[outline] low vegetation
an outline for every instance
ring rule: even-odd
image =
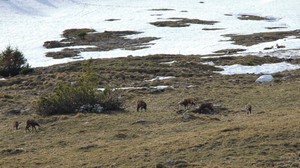
[[[160,38],[154,37],[127,38],[126,36],[131,35],[139,34],[143,32],[131,31],[112,31],[96,32],[94,29],[83,28],[79,29],[70,29],[64,30],[62,36],[65,38],[57,42],[56,40],[52,41],[48,41],[44,42],[43,46],[48,49],[52,48],[56,48],[65,47],[63,50],[55,52],[47,52],[45,56],[50,57],[57,59],[68,57],[73,57],[77,56],[80,52],[85,51],[107,51],[117,49],[133,50],[137,50],[149,47],[151,41],[159,39]],[[80,46],[77,48],[66,48],[72,46]]]
[[[208,31],[212,31],[225,30],[225,28],[204,28],[201,30]]]
[[[191,25],[192,24],[198,24],[209,25],[213,25],[219,22],[217,21],[211,21],[195,19],[183,18],[169,18],[169,20],[167,21],[159,21],[149,23],[151,24],[158,27],[187,27]]]
[[[287,31],[269,32],[264,32],[249,34],[244,35],[228,34],[223,36],[232,38],[228,41],[233,41],[234,43],[234,44],[246,46],[250,46],[262,43],[267,42],[275,41],[281,39],[291,36],[295,36],[296,38],[300,38],[300,30],[295,30],[291,31]]]
[[[260,21],[264,20],[262,21],[271,21],[275,19],[276,18],[268,17],[254,15],[250,15],[242,14],[243,15],[239,15],[238,18],[238,19],[243,20],[249,20]]]
[[[93,60],[90,67],[97,79],[95,84],[99,87],[109,86],[111,89],[123,87],[143,87],[143,89],[137,89],[119,90],[117,97],[121,99],[124,109],[121,113],[115,110],[109,110],[104,114],[86,113],[42,116],[37,114],[35,103],[42,95],[49,94],[62,83],[77,85],[82,73],[88,74],[82,61],[40,68],[36,68],[34,72],[27,75],[19,75],[0,81],[0,123],[0,164],[4,167],[172,167],[269,167],[299,167],[300,163],[299,103],[300,75],[298,70],[274,74],[275,81],[267,84],[259,84],[254,82],[259,75],[221,75],[214,72],[220,69],[200,63],[207,61],[199,56],[165,55],[153,55],[151,56]],[[201,114],[192,112],[204,102],[212,103],[215,110],[213,114]],[[37,132],[25,133],[25,124],[28,119],[33,119],[38,122],[41,127],[37,128]],[[211,61],[220,64],[232,64],[242,62],[242,56],[232,59],[216,59]],[[195,106],[191,106],[186,110],[177,104],[184,98],[193,98]],[[136,102],[141,99],[147,103],[147,111],[136,111]],[[168,85],[173,88],[160,91],[153,91],[149,86]],[[251,57],[245,58],[246,62],[277,61],[267,58],[261,58],[257,60]],[[176,76],[172,79],[147,81],[157,76]],[[250,102],[252,106],[252,112],[249,116],[243,109]],[[13,115],[7,112],[16,108],[20,108],[20,114]],[[12,128],[14,121],[20,121],[19,129]],[[181,110],[186,113],[179,113]]]
[[[226,56],[228,57],[213,58],[209,58],[204,60],[209,61],[215,62],[216,65],[229,65],[238,64],[251,66],[255,66],[264,64],[269,63],[277,63],[285,61],[288,62],[293,62],[292,60],[288,60],[281,58],[266,56],[262,57],[252,56],[234,57]]]
[[[37,112],[42,115],[68,114],[80,112],[96,112],[100,113],[104,111],[115,110],[120,110],[122,105],[121,99],[119,100],[117,92],[113,92],[108,86],[103,92],[98,91],[97,88],[98,81],[94,71],[91,68],[92,60],[89,60],[83,67],[83,71],[80,76],[80,80],[75,84],[61,83],[58,84],[51,93],[48,93],[40,97],[38,103],[37,108]]]

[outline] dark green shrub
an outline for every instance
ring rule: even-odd
[[[82,73],[78,82],[74,85],[62,83],[55,88],[52,93],[49,93],[40,97],[38,101],[37,108],[38,113],[42,115],[68,114],[79,112],[82,107],[87,108],[86,112],[92,112],[94,107],[98,107],[100,105],[103,109],[105,111],[113,110],[117,110],[121,109],[122,103],[118,96],[118,92],[114,91],[107,87],[104,92],[97,91],[96,88],[98,82],[96,76],[94,72],[91,68],[91,59],[84,67]]]
[[[82,31],[78,33],[77,36],[81,39],[85,39],[85,37],[87,34],[87,32],[86,31]]]
[[[18,75],[20,72],[20,71],[24,69],[25,70],[21,73],[28,73],[34,70],[26,63],[27,61],[24,57],[22,53],[17,49],[12,49],[11,46],[8,46],[5,50],[0,53],[0,75],[5,77]]]
[[[113,91],[111,88],[107,87],[106,87],[104,91],[102,92],[100,96],[101,102],[100,104],[104,107],[105,110],[120,110],[122,106],[122,101],[120,101],[119,94],[117,91]]]
[[[35,70],[32,68],[31,67],[29,64],[27,64],[23,67],[22,68],[19,73],[25,75],[29,73],[31,73]]]

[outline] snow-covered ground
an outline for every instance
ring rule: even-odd
[[[238,64],[227,66],[215,66],[223,69],[225,70],[218,73],[225,74],[271,74],[279,72],[283,71],[281,70],[283,69],[288,70],[292,70],[299,69],[300,67],[300,65],[296,65],[290,64],[286,62],[281,62],[281,63],[263,64],[264,65],[252,66],[246,66]]]
[[[45,53],[49,51],[42,46],[44,42],[50,40],[61,40],[61,34],[65,29],[76,28],[92,28],[99,32],[108,31],[115,31],[130,30],[144,32],[140,34],[129,37],[158,37],[161,39],[153,41],[154,45],[149,48],[133,51],[116,49],[116,50],[101,52],[89,52],[81,53],[82,59],[97,58],[123,57],[128,55],[139,56],[154,54],[209,54],[217,50],[233,48],[244,48],[247,50],[241,54],[250,53],[261,56],[265,54],[263,49],[267,46],[278,44],[286,46],[285,51],[275,52],[273,56],[283,57],[300,56],[300,50],[293,50],[300,48],[300,40],[290,37],[276,41],[247,47],[234,45],[221,35],[228,34],[248,34],[260,32],[283,31],[300,29],[300,14],[299,10],[300,0],[247,0],[243,1],[239,0],[203,0],[201,4],[199,0],[104,0],[0,0],[0,31],[2,34],[0,37],[0,50],[4,50],[6,46],[18,47],[23,52],[29,63],[32,67],[45,66],[72,61],[75,61],[69,58],[63,59],[54,59],[45,57]],[[149,24],[150,22],[167,20],[174,17],[196,19],[214,21],[219,21],[214,25],[199,25],[193,24],[188,27],[173,28],[167,27],[159,27]],[[273,18],[269,21],[262,21],[240,20],[236,18],[242,14],[249,14]],[[225,28],[221,30],[209,31],[201,30],[204,28]],[[266,27],[286,27],[281,29],[266,29]],[[115,21],[104,21],[108,19],[120,19]],[[172,10],[150,10],[152,9],[174,9]],[[280,70],[284,70],[290,66],[286,66]]]

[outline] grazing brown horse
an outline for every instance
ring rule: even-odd
[[[33,130],[37,131],[36,128],[36,126],[40,127],[40,125],[34,120],[27,120],[26,125],[25,131],[27,132],[28,130],[29,132],[33,131]],[[29,128],[31,127],[32,128],[31,131],[30,130]]]
[[[184,99],[178,103],[180,107],[181,106],[184,106],[186,110],[190,104],[191,105],[195,106],[195,103],[193,98],[187,98],[185,99]]]
[[[249,102],[245,107],[245,112],[246,110],[247,114],[251,114],[252,112],[252,106]]]
[[[140,99],[137,103],[137,112],[140,112],[138,111],[144,109],[146,112],[147,108],[147,105],[145,101],[141,100]]]
[[[17,130],[19,129],[19,126],[21,122],[17,121],[14,121],[13,124],[13,128]]]

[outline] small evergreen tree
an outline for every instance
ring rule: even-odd
[[[31,70],[29,69],[31,69],[27,63],[27,61],[24,57],[22,52],[21,52],[16,48],[17,49],[12,49],[11,46],[8,46],[5,50],[0,53],[0,75],[5,77],[18,75],[22,69],[26,69],[26,72],[30,72]]]

